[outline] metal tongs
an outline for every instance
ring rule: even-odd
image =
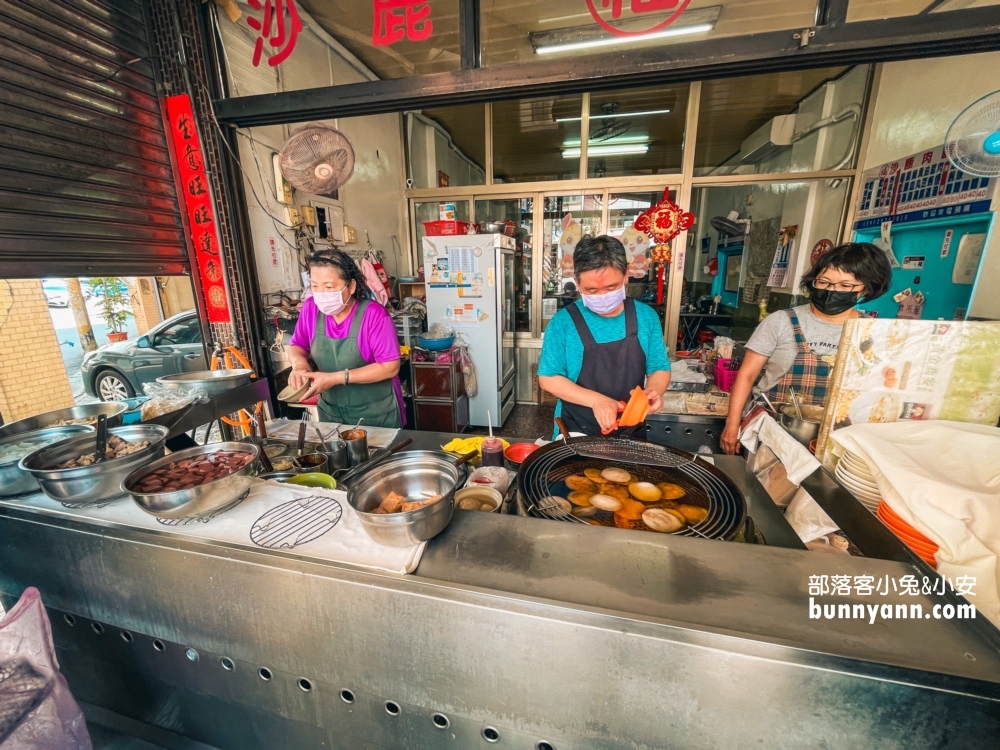
[[[96,449],[95,464],[104,462],[107,457],[108,430],[107,425],[107,415],[102,413],[98,415],[96,429]]]
[[[275,469],[266,451],[266,429],[264,425],[264,419],[261,413],[257,412],[251,421],[251,440],[259,449],[259,458],[262,467],[265,473],[272,473]]]

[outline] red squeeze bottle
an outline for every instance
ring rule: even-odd
[[[483,442],[481,448],[482,466],[503,466],[503,442],[493,436],[491,415],[488,411],[489,436]]]

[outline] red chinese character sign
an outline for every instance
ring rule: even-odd
[[[295,4],[295,0],[260,0],[248,0],[248,4],[251,9],[263,13],[260,18],[252,15],[248,16],[247,23],[258,35],[255,44],[252,62],[255,67],[259,66],[266,42],[272,51],[267,60],[269,66],[274,67],[285,61],[294,51],[299,34],[303,31],[303,26]]]
[[[218,244],[214,208],[211,198],[202,150],[196,129],[191,102],[187,94],[166,97],[166,107],[172,146],[178,170],[185,208],[191,233],[191,239],[201,276],[202,290],[206,303],[209,322],[214,323],[230,323],[231,319]]]
[[[591,15],[600,26],[612,34],[623,37],[637,37],[662,31],[678,19],[690,4],[690,0],[630,0],[630,12],[635,15],[652,14],[659,14],[670,12],[669,16],[653,24],[649,28],[640,30],[625,30],[615,26],[600,16],[601,10],[610,8],[612,20],[617,20],[621,18],[623,9],[623,0],[586,0]],[[601,8],[596,7],[599,1]]]
[[[419,42],[427,40],[433,32],[433,22],[430,17],[432,9],[430,3],[425,0],[373,0],[373,12],[374,18],[372,40],[373,46],[389,46],[403,39],[413,42]]]
[[[694,215],[683,210],[669,198],[669,188],[664,191],[663,200],[645,211],[636,218],[633,226],[650,237],[654,244],[651,257],[654,263],[671,263],[671,253],[669,243],[676,235],[691,228],[695,222]]]

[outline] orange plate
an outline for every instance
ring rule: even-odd
[[[937,546],[935,542],[924,535],[904,520],[889,507],[883,500],[879,504],[877,514],[892,528],[900,531],[922,543],[936,548]]]
[[[638,386],[632,392],[629,400],[619,420],[619,426],[623,426],[628,427],[637,425],[645,419],[649,410],[649,402],[642,388]]]
[[[921,542],[909,534],[891,525],[883,516],[879,518],[887,528],[908,547],[919,555],[933,557],[939,548],[936,544]]]

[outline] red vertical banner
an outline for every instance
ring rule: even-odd
[[[187,93],[166,97],[166,107],[172,147],[179,175],[182,195],[201,278],[202,290],[206,304],[209,321],[213,323],[230,323],[231,319],[218,241],[216,221],[201,144],[197,134],[191,101]]]

